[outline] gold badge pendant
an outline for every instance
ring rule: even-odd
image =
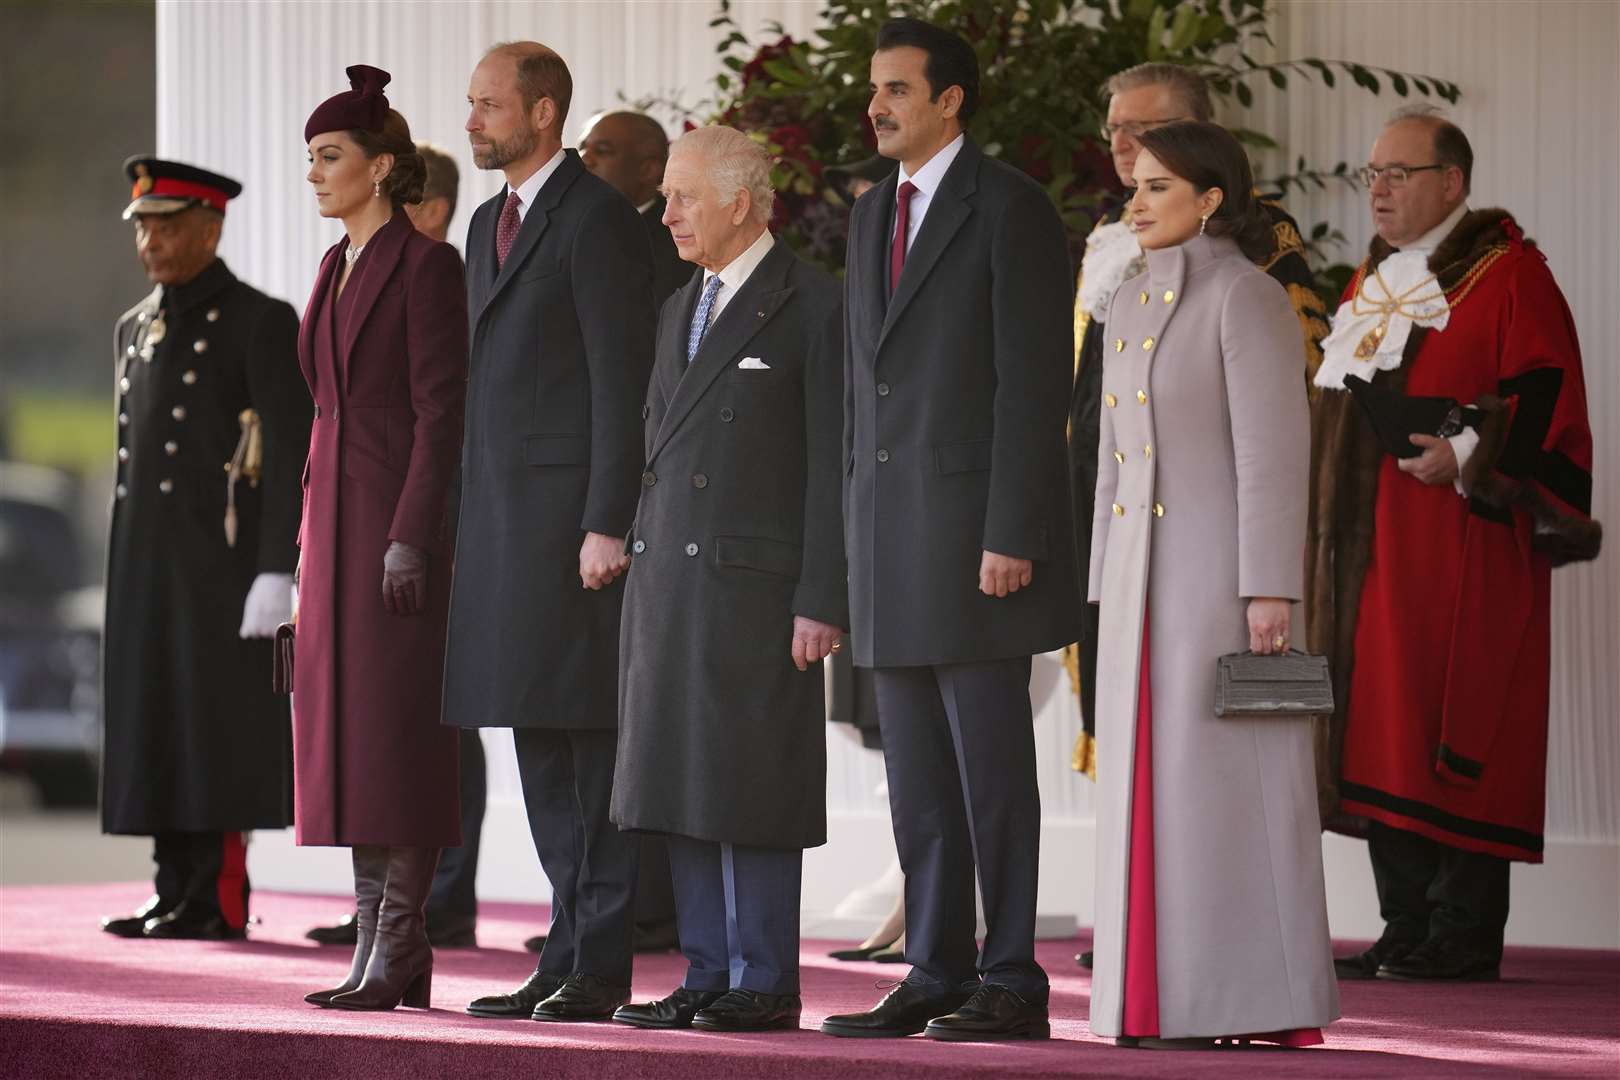
[[[1386,332],[1388,324],[1387,318],[1365,334],[1356,347],[1354,354],[1357,359],[1365,361],[1373,357],[1376,353]]]

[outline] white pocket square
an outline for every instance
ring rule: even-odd
[[[745,370],[770,370],[770,366],[764,362],[758,357],[746,357],[739,362],[737,368]]]

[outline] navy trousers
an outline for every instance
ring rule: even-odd
[[[1023,657],[991,662],[873,669],[896,845],[905,876],[906,960],[913,966],[907,982],[940,995],[982,982],[1004,986],[1031,1001],[1046,1001],[1050,984],[1033,956],[1041,818],[1029,686],[1031,659]],[[988,929],[982,950],[976,953],[975,870]]]
[[[631,979],[633,930],[632,913],[638,866],[639,838],[616,828],[608,818],[618,733],[613,730],[565,730],[514,728],[514,742],[531,834],[543,869],[553,889],[552,920],[537,970],[564,977],[572,973],[591,974],[626,987]]]
[[[800,893],[803,851],[737,846],[670,834],[667,844],[681,950],[690,964],[682,986],[698,991],[722,991],[739,988],[765,994],[796,995],[800,992],[799,971]]]
[[[483,820],[485,815],[487,786],[485,754],[478,729],[460,729],[459,783],[462,843],[460,847],[443,849],[432,885],[427,907],[430,916],[435,913],[472,917],[476,916],[477,906],[475,886]]]

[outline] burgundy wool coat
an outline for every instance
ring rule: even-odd
[[[301,327],[298,356],[317,408],[305,474],[304,512],[299,534],[302,562],[293,702],[296,833],[298,844],[452,846],[460,844],[456,731],[440,725],[440,711],[451,564],[445,503],[459,461],[468,341],[463,269],[455,248],[418,233],[398,211],[366,244],[334,312],[334,282],[343,267],[346,238],[327,251]],[[405,617],[386,612],[381,593],[384,553],[395,539],[429,553],[426,611]]]

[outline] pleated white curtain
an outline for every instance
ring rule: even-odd
[[[228,217],[223,252],[239,275],[302,309],[323,249],[337,238],[339,225],[318,219],[304,176],[302,125],[313,105],[346,86],[342,68],[361,61],[392,71],[391,99],[418,136],[446,146],[462,166],[461,204],[451,236],[458,241],[474,206],[500,189],[499,177],[473,169],[463,132],[467,76],[488,44],[531,37],[553,45],[569,62],[575,83],[570,126],[624,98],[673,97],[696,105],[718,68],[710,0],[559,0],[525,3],[496,0],[338,2],[158,0],[158,152],[218,168],[246,184]],[[1620,272],[1620,209],[1613,198],[1620,114],[1612,73],[1620,66],[1620,5],[1572,0],[1466,0],[1315,2],[1280,3],[1275,33],[1283,55],[1338,57],[1446,76],[1461,83],[1466,96],[1456,113],[1478,153],[1473,203],[1508,207],[1542,244],[1571,303],[1584,347],[1597,460],[1594,511],[1620,529],[1620,375],[1613,361],[1620,323],[1613,295]],[[1620,833],[1620,573],[1612,546],[1602,560],[1555,574],[1549,836],[1557,840],[1614,843]],[[1257,86],[1260,101],[1242,122],[1278,135],[1288,152],[1321,163],[1362,161],[1385,113],[1397,101],[1348,89],[1297,88],[1285,95]],[[1058,668],[1038,662],[1035,681],[1043,806],[1049,824],[1091,819],[1090,785],[1066,769],[1079,714]],[[834,734],[830,739],[829,808],[837,812],[881,814],[881,761]],[[1371,232],[1359,194],[1337,190],[1289,202],[1301,223],[1328,220],[1351,239],[1342,257],[1353,262]],[[775,19],[798,38],[814,29],[820,5],[814,2],[743,0],[732,7],[750,32]],[[492,797],[517,795],[509,760],[491,759]]]

